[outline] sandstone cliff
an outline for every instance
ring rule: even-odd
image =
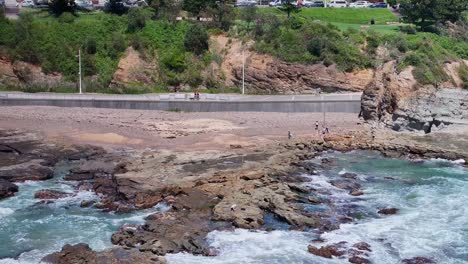
[[[121,91],[123,87],[130,87],[138,89],[138,87],[152,86],[156,84],[159,78],[159,70],[157,62],[153,59],[149,60],[145,59],[142,54],[131,47],[126,49],[126,50],[122,58],[120,59],[117,70],[114,74],[112,80],[109,87],[119,92],[123,92]]]
[[[288,63],[275,58],[269,55],[259,54],[250,49],[252,43],[250,42],[243,45],[240,40],[231,39],[223,35],[218,35],[211,38],[212,45],[211,49],[220,53],[223,58],[220,69],[224,74],[225,77],[224,84],[229,87],[235,86],[237,87],[241,86],[242,78],[242,63],[244,57],[245,59],[245,81],[247,89],[254,93],[317,93],[319,90],[327,92],[348,91],[362,91],[372,80],[374,71],[370,69],[347,73],[340,71],[333,65],[329,67],[322,64],[306,65],[294,63]]]
[[[20,61],[13,62],[7,58],[4,57],[0,57],[0,85],[7,88],[11,88],[24,86],[33,87],[31,86],[52,87],[56,87],[65,84],[62,75],[58,73],[54,73],[46,74],[40,66]],[[75,84],[66,83],[66,85],[73,85]]]
[[[396,71],[396,61],[391,61],[384,64],[377,69],[371,83],[365,89],[361,101],[361,114],[365,120],[376,121],[382,122],[396,130],[420,130],[428,133],[433,130],[433,126],[445,125],[457,123],[462,124],[467,123],[468,114],[466,104],[468,99],[467,92],[461,89],[463,84],[461,79],[458,74],[458,69],[463,63],[468,65],[468,61],[455,61],[444,63],[444,69],[450,80],[440,84],[436,88],[432,85],[419,86],[412,73],[412,67],[409,67],[400,72]]]

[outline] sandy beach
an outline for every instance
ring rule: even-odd
[[[288,131],[292,132],[295,138],[318,137],[315,127],[315,122],[319,121],[321,131],[324,117],[323,113],[266,113],[248,112],[191,113],[158,111],[126,110],[83,108],[33,107],[0,107],[0,127],[4,129],[23,129],[38,132],[51,140],[75,143],[86,143],[104,146],[128,146],[139,149],[148,147],[162,149],[183,150],[190,145],[190,150],[221,149],[235,145],[239,145],[243,147],[267,144],[287,139]],[[332,133],[361,129],[360,122],[356,114],[338,113],[327,113],[325,117],[326,125]]]

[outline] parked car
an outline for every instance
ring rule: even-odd
[[[243,7],[256,6],[257,4],[258,3],[254,0],[238,0],[235,5],[237,7]]]
[[[328,6],[334,8],[344,8],[348,6],[348,3],[346,1],[342,0],[332,0],[329,4]]]
[[[350,2],[349,7],[354,8],[366,8],[370,6],[370,3],[367,1],[355,1],[357,2],[351,3]]]
[[[78,8],[91,9],[93,8],[93,5],[91,1],[85,0],[78,0],[74,2],[76,3],[76,5]]]
[[[282,1],[280,0],[275,0],[277,1],[273,1],[269,2],[269,6],[272,7],[274,7],[282,5]]]
[[[388,4],[384,2],[378,2],[376,3],[375,3],[369,6],[371,8],[388,8]]]
[[[310,3],[304,6],[308,7],[325,7],[325,5],[323,1],[315,1]]]
[[[21,7],[33,8],[36,7],[35,3],[31,0],[23,0],[25,1],[21,2]]]

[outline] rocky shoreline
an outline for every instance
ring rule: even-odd
[[[93,191],[99,195],[100,201],[82,201],[82,207],[93,206],[104,211],[123,213],[152,207],[161,202],[171,205],[171,210],[147,216],[145,225],[124,225],[112,237],[112,243],[120,246],[103,252],[95,252],[85,245],[66,245],[61,251],[45,257],[44,261],[52,263],[100,263],[104,260],[114,263],[164,263],[164,254],[183,252],[208,256],[217,255],[216,249],[209,247],[205,240],[208,233],[215,230],[229,230],[234,228],[271,230],[264,221],[266,215],[271,215],[279,221],[284,222],[293,230],[312,230],[318,234],[339,228],[339,224],[353,222],[352,208],[338,208],[338,217],[331,219],[329,215],[318,212],[308,212],[303,205],[334,202],[322,200],[313,194],[318,191],[300,185],[311,180],[300,176],[304,173],[314,175],[318,169],[333,166],[333,160],[323,158],[320,165],[308,162],[328,150],[346,151],[357,150],[376,150],[389,157],[421,158],[468,159],[464,153],[420,145],[400,145],[374,141],[364,132],[328,136],[321,140],[296,140],[259,149],[237,149],[211,158],[201,155],[179,155],[172,153],[149,151],[138,153],[130,150],[107,152],[101,148],[89,146],[61,146],[43,143],[35,134],[16,131],[1,131],[0,141],[2,160],[0,171],[0,193],[3,198],[13,195],[15,191],[14,182],[29,180],[43,180],[53,177],[53,168],[58,162],[71,161],[71,171],[64,177],[64,181],[79,181],[77,191]],[[327,258],[348,253],[350,263],[369,263],[365,253],[371,250],[364,242],[357,245],[329,245],[317,247],[312,243],[309,247],[310,253]],[[329,182],[334,186],[347,191],[353,196],[361,196],[364,192],[354,174],[346,173]],[[70,194],[43,190],[35,195],[40,200],[50,202]],[[379,208],[382,215],[397,213],[398,208]],[[408,259],[403,263],[433,263],[416,256],[414,260]]]

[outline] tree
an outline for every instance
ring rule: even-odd
[[[209,38],[207,33],[205,29],[199,25],[195,24],[193,24],[186,33],[184,43],[186,50],[192,52],[197,55],[200,55],[207,51],[209,47],[208,40]]]
[[[204,10],[209,6],[215,3],[215,1],[211,0],[183,0],[182,9],[196,16],[199,16],[202,10]]]
[[[117,15],[121,15],[125,14],[128,10],[128,9],[121,0],[109,0],[105,5],[104,11],[108,13],[116,14]]]
[[[253,6],[254,7],[246,7],[241,9],[240,12],[240,18],[246,22],[247,24],[247,31],[250,31],[250,26],[252,22],[254,22],[257,17],[257,7]]]
[[[216,26],[226,31],[229,30],[230,27],[233,21],[235,20],[236,16],[233,6],[230,2],[229,0],[218,0],[211,4],[207,9],[207,14],[211,16],[217,25]]]
[[[176,21],[176,19],[179,14],[182,7],[181,8],[181,4],[179,1],[167,0],[150,0],[149,2],[149,6],[153,8],[155,10],[156,18],[158,19],[162,18],[166,19],[170,21]]]
[[[75,14],[76,5],[74,0],[53,0],[49,2],[49,12],[53,14],[54,16],[58,17],[62,15],[63,13],[68,12],[72,14]]]
[[[405,21],[417,24],[423,29],[429,24],[449,21],[454,22],[458,21],[462,17],[462,12],[466,10],[467,6],[465,0],[405,0],[401,2],[400,8],[402,16]]]
[[[282,5],[278,8],[282,11],[286,13],[287,13],[287,16],[289,19],[292,13],[296,13],[300,12],[300,8],[297,6],[293,4],[293,0],[283,0],[282,3]]]
[[[142,8],[130,8],[128,12],[128,23],[127,30],[132,33],[141,29],[145,27],[146,23],[147,16]]]

